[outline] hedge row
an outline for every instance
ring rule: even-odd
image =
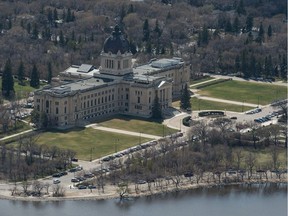
[[[182,119],[182,124],[185,126],[190,127],[190,124],[191,116],[188,116]]]
[[[204,112],[199,112],[199,117],[209,116],[213,115],[217,115],[224,116],[224,112],[222,111],[202,111]]]

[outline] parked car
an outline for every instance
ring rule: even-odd
[[[96,186],[92,185],[88,185],[88,188],[91,189],[96,189]]]
[[[87,189],[87,186],[83,185],[78,185],[78,189]]]
[[[72,178],[71,181],[71,182],[75,183],[80,182],[80,180],[76,178]]]
[[[53,179],[53,184],[59,184],[61,181],[58,179]]]
[[[61,173],[56,173],[51,176],[54,178],[58,178],[62,176]]]

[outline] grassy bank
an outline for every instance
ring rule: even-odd
[[[212,101],[200,99],[193,97],[192,96],[191,101],[192,110],[196,111],[201,110],[222,110],[238,112],[243,112],[249,110],[251,110],[251,107],[238,105],[225,103]],[[180,103],[181,102],[177,101],[172,103],[173,107],[180,107]]]
[[[268,104],[276,100],[281,99],[287,98],[287,88],[284,86],[279,86],[270,84],[247,82],[231,80],[226,82],[225,82],[205,87],[198,92],[201,95],[211,97],[228,100],[251,103],[257,104],[264,105]]]

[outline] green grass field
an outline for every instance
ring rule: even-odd
[[[217,98],[236,101],[251,103],[257,104],[264,105],[268,104],[278,99],[282,99],[287,98],[287,88],[284,86],[279,86],[271,84],[267,84],[248,82],[230,80],[230,81],[225,82],[209,86],[202,89],[198,92],[200,95]]]
[[[101,126],[112,128],[119,129],[136,132],[160,136],[163,136],[163,131],[165,136],[166,135],[177,132],[177,130],[169,128],[166,126],[164,126],[160,123],[147,120],[140,119],[127,117],[125,116],[118,116],[108,120],[107,121],[101,122],[100,123]]]
[[[196,111],[203,110],[222,110],[238,112],[244,112],[252,109],[252,107],[244,106],[237,105],[219,102],[212,101],[200,99],[193,97],[191,99],[192,110]],[[180,102],[178,101],[174,102],[173,102],[172,106],[174,107],[178,107],[180,106]]]
[[[101,157],[115,152],[115,150],[118,151],[137,145],[141,142],[141,144],[150,140],[146,138],[142,138],[134,136],[130,136],[122,134],[107,132],[94,129],[90,128],[79,128],[66,131],[54,131],[46,132],[42,133],[37,141],[38,144],[42,145],[44,144],[48,146],[56,146],[63,149],[69,149],[74,150],[77,154],[77,158],[84,160],[90,160],[91,154],[93,159],[99,158]]]
[[[30,86],[29,81],[24,81],[25,85],[24,86],[20,85],[19,84],[17,79],[14,79],[14,88],[17,98],[23,99],[21,98],[27,98],[30,92],[35,91],[36,89]],[[0,87],[2,87],[2,79],[0,79]],[[40,87],[46,84],[44,84],[44,83],[40,83]]]

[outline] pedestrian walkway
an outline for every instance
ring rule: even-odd
[[[89,124],[91,125],[87,125],[86,127],[90,127],[97,130],[112,132],[117,133],[129,135],[134,136],[138,136],[138,137],[140,136],[144,138],[155,139],[159,139],[162,137],[160,136],[159,136],[147,134],[136,132],[129,131],[117,129],[105,127],[101,126],[97,124]]]
[[[31,130],[28,130],[15,134],[9,136],[5,136],[5,137],[0,139],[0,141],[4,141],[11,138],[26,134],[31,132],[35,130],[33,129],[29,129]]]
[[[235,101],[227,100],[223,99],[215,98],[204,96],[202,96],[198,94],[197,94],[193,97],[199,98],[197,99],[208,100],[218,102],[233,104],[243,106],[255,107],[259,106],[257,104],[247,103],[243,101],[244,102]]]
[[[198,83],[197,83],[190,85],[190,88],[193,87],[207,83],[217,80],[221,79],[219,78],[215,78],[210,80],[209,80]]]

